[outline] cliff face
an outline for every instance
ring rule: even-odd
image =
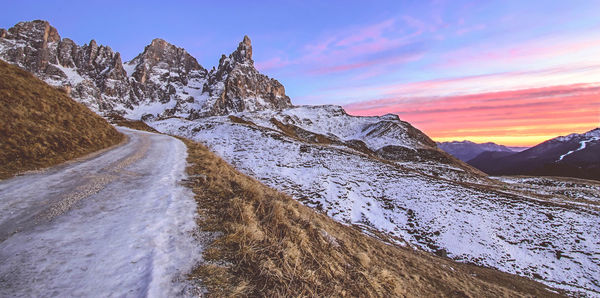
[[[21,22],[0,35],[0,58],[10,63],[15,64],[28,71],[50,84],[56,86],[63,86],[73,98],[85,104],[96,112],[111,110],[122,104],[126,105],[130,100],[130,95],[131,88],[119,54],[112,51],[110,47],[100,46],[93,40],[82,46],[77,45],[71,40],[67,38],[62,39],[55,28],[45,21],[33,21],[31,22]]]
[[[261,74],[255,69],[252,57],[252,47],[250,39],[245,36],[243,41],[239,44],[237,49],[227,57],[224,54],[220,59],[218,68],[210,72],[208,78],[207,90],[214,102],[212,109],[211,114],[227,114],[233,112],[265,110],[263,109],[278,110],[292,106],[290,99],[286,96],[284,87],[276,80]]]
[[[227,57],[223,55],[217,69],[208,72],[188,52],[161,39],[155,39],[133,60],[123,63],[119,54],[107,46],[99,45],[93,40],[81,46],[66,38],[61,38],[57,30],[45,21],[37,20],[29,22],[22,22],[7,30],[0,28],[0,58],[27,70],[52,85],[62,87],[75,99],[83,103],[96,112],[102,114],[116,113],[135,118],[162,116],[179,116],[193,119],[206,116],[223,115],[236,112],[286,108],[291,106],[290,99],[285,94],[284,87],[276,80],[261,74],[253,67],[251,40],[246,36],[237,49]]]

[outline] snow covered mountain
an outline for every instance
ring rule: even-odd
[[[480,154],[487,151],[496,152],[516,152],[508,147],[490,142],[480,144],[464,140],[466,141],[439,142],[437,144],[439,148],[447,152],[463,161],[467,162],[472,159],[476,157]]]
[[[582,134],[572,134],[565,136],[560,136],[544,142],[524,151],[507,156],[491,156],[488,158],[480,158],[470,161],[469,163],[489,174],[498,175],[510,175],[519,174],[540,175],[567,176],[600,180],[600,128],[597,128]]]
[[[253,66],[251,41],[247,36],[230,56],[223,55],[217,69],[207,71],[186,51],[160,39],[155,39],[132,61],[122,63],[120,55],[107,46],[99,45],[93,40],[81,47],[69,39],[60,37],[57,30],[45,21],[36,20],[31,22],[22,22],[7,30],[0,28],[0,59],[26,69],[51,85],[62,87],[76,100],[85,104],[97,113],[104,114],[118,113],[130,118],[148,118],[156,116],[178,116],[192,119],[204,116],[221,115],[236,112],[291,107],[290,99],[286,96],[284,87],[277,81],[261,74]]]
[[[457,260],[495,268],[539,280],[553,286],[595,295],[600,294],[600,262],[598,257],[600,233],[600,185],[559,181],[550,179],[526,181],[519,178],[495,180],[438,148],[429,137],[395,115],[372,117],[350,116],[339,106],[293,106],[280,83],[259,73],[253,66],[251,41],[246,37],[232,54],[221,57],[218,68],[208,71],[185,51],[157,38],[131,61],[123,64],[118,53],[92,42],[80,47],[62,38],[46,21],[18,23],[9,30],[0,31],[0,58],[30,71],[45,80],[70,91],[72,96],[101,114],[118,113],[130,118],[143,119],[159,131],[189,138],[204,143],[238,169],[268,185],[283,192],[345,224],[354,225],[369,235],[388,235],[399,244],[421,249]],[[563,156],[566,161],[579,151]],[[528,187],[537,183],[540,189]]]

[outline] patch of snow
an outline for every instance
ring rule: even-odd
[[[564,157],[565,157],[575,152],[582,150],[586,148],[587,143],[596,141],[600,140],[600,136],[594,136],[589,139],[581,141],[580,142],[580,147],[574,150],[572,150],[560,156],[558,160],[556,162],[562,161]]]
[[[153,115],[158,115],[162,114],[165,110],[174,108],[177,103],[175,100],[171,100],[167,103],[163,103],[156,101],[149,101],[143,102],[136,106],[131,110],[126,110],[126,117],[132,119],[140,119],[144,115],[148,114]]]
[[[131,77],[135,71],[137,65],[133,63],[130,64],[130,62],[123,63],[123,68],[127,74],[128,77]]]
[[[575,138],[587,138],[600,137],[600,128],[596,128],[594,129],[582,134],[573,133],[566,136],[560,136],[553,139],[554,140],[562,142],[567,142]]]
[[[561,197],[565,198],[567,200],[598,202],[600,203],[600,183],[582,182],[581,181],[568,178],[548,177],[532,177],[510,176],[503,176],[499,177],[489,177],[491,178],[512,185],[510,187],[518,190],[531,191],[548,196]],[[594,206],[587,206],[592,208]]]

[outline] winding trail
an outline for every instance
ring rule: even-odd
[[[59,166],[46,171],[17,177],[0,182],[0,297],[63,296],[99,296],[136,297],[143,296],[158,297],[188,295],[193,288],[185,283],[184,276],[200,259],[202,248],[196,226],[196,207],[192,191],[178,184],[185,176],[187,148],[181,141],[169,136],[119,128],[130,139],[127,143],[89,159]]]

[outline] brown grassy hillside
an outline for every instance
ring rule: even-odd
[[[199,226],[206,231],[215,232],[218,237],[204,252],[205,263],[199,267],[191,274],[190,279],[200,279],[213,297],[234,296],[294,297],[307,296],[340,297],[447,297],[517,297],[530,296],[549,297],[557,295],[547,291],[545,286],[525,278],[471,265],[459,263],[409,248],[390,245],[362,233],[353,227],[340,224],[326,216],[300,204],[290,197],[267,187],[255,180],[240,173],[201,144],[183,139],[188,146],[189,178],[188,183],[195,193],[200,215]]]
[[[105,148],[118,143],[124,138],[106,121],[81,104],[74,101],[64,93],[36,78],[29,73],[17,67],[0,60],[0,179],[5,179],[23,171],[32,170],[50,166]]]

